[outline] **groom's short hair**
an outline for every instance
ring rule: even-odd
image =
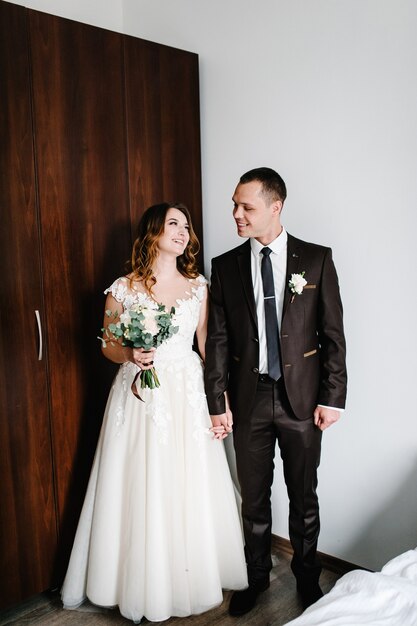
[[[286,186],[284,181],[278,173],[272,169],[267,167],[260,167],[248,171],[240,177],[239,184],[244,184],[255,181],[259,181],[262,185],[262,195],[271,203],[277,200],[285,201],[287,194]]]

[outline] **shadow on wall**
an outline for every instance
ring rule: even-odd
[[[363,555],[367,553],[368,566],[377,571],[381,569],[384,564],[393,558],[406,551],[417,547],[417,460],[414,468],[405,479],[395,495],[372,521],[364,528],[351,549],[351,561],[359,564],[363,562]]]

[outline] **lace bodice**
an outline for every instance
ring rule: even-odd
[[[168,358],[172,353],[172,358],[179,358],[192,349],[193,341],[199,318],[200,309],[206,288],[207,281],[201,274],[195,279],[189,279],[190,288],[185,294],[185,296],[176,300],[175,312],[173,318],[173,325],[179,328],[178,332],[160,346],[158,347],[157,352],[158,360],[162,358]],[[117,302],[121,303],[125,311],[133,306],[131,305],[149,303],[151,307],[156,305],[155,301],[147,294],[131,287],[129,279],[125,277],[120,277],[103,293],[111,293]]]

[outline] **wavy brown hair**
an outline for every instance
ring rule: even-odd
[[[158,255],[158,241],[164,231],[167,212],[171,208],[177,209],[183,213],[187,220],[189,228],[189,241],[182,255],[177,257],[177,269],[185,278],[196,278],[199,274],[197,266],[196,257],[200,247],[199,242],[192,226],[190,213],[187,207],[180,203],[171,203],[166,202],[149,207],[143,214],[138,225],[138,235],[133,246],[131,260],[132,275],[130,281],[137,280],[142,281],[147,292],[151,294],[156,281],[153,272],[153,266]]]

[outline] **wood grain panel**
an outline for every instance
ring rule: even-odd
[[[46,360],[38,361],[39,342],[34,310],[43,311],[41,285],[30,98],[30,84],[25,9],[16,5],[0,2],[0,191],[1,213],[0,244],[2,259],[2,274],[0,284],[0,534],[0,607],[11,605],[50,586],[54,580],[52,575],[57,538],[53,486],[53,473],[49,422]]]
[[[124,38],[125,48],[126,113],[129,166],[130,195],[132,224],[135,227],[142,213],[148,206],[163,201],[183,202],[190,208],[194,226],[202,247],[202,215],[198,61],[198,55],[127,36]],[[204,254],[201,248],[200,261]]]
[[[5,606],[59,583],[64,574],[84,494],[107,396],[116,368],[102,357],[98,340],[103,314],[103,289],[124,272],[139,217],[146,206],[163,200],[182,201],[190,207],[198,236],[202,242],[198,67],[197,56],[0,1],[0,121],[1,127],[0,186],[2,209],[0,243],[3,255],[0,320],[4,332],[0,341],[0,473],[2,480],[0,499],[1,597]],[[34,310],[39,310],[44,326],[45,360],[37,361],[38,343]]]
[[[122,273],[131,248],[124,113],[123,50],[121,34],[29,10],[32,54],[34,111],[46,312],[49,341],[49,361],[53,439],[61,542],[59,567],[64,571],[83,499],[105,403],[115,368],[102,357],[97,336],[102,325],[104,301],[103,289]]]

